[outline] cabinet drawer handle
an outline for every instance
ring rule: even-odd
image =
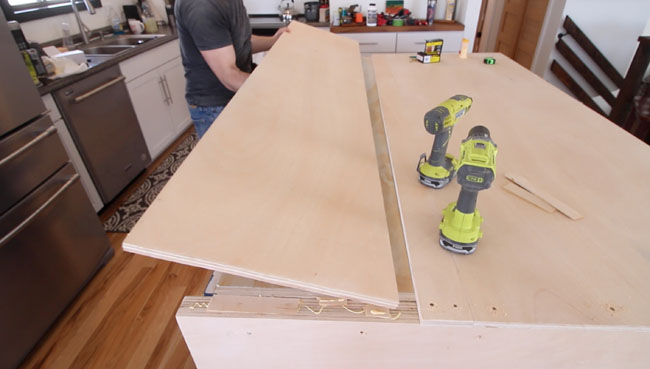
[[[163,76],[163,84],[166,94],[168,101],[168,105],[169,105],[173,104],[173,100],[167,79],[165,74],[165,76]]]
[[[18,156],[24,152],[37,144],[56,131],[56,129],[54,126],[50,126],[49,128],[41,133],[29,142],[7,156],[0,161],[0,166],[1,166]]]
[[[25,219],[17,226],[3,237],[0,240],[0,248],[4,246],[6,243],[8,241],[21,231],[28,225],[43,211],[53,202],[69,187],[79,178],[79,174],[75,173],[70,179],[66,181],[64,185],[58,190],[44,203],[37,209],[31,215]]]
[[[74,98],[74,103],[78,103],[111,86],[120,82],[124,80],[126,78],[123,76],[119,76],[85,93]]]
[[[376,42],[360,42],[359,45],[367,46],[378,45],[378,43]]]
[[[158,82],[164,96],[164,100],[163,101],[165,105],[169,105],[169,99],[167,93],[167,91],[165,87],[163,77],[159,77],[159,81]]]
[[[426,43],[424,42],[414,42],[414,44],[419,45],[423,45]]]

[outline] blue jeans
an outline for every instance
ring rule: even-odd
[[[203,136],[214,121],[219,115],[225,106],[211,106],[205,107],[203,106],[189,105],[189,110],[191,118],[195,127],[196,132],[199,138]]]

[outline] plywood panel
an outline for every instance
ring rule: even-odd
[[[650,354],[647,349],[650,342],[650,332],[641,332],[625,329],[613,331],[596,329],[536,328],[516,326],[502,327],[439,325],[435,326],[422,326],[406,311],[395,321],[378,319],[370,320],[361,316],[354,320],[347,318],[351,314],[344,311],[336,314],[335,308],[325,310],[318,316],[308,313],[290,313],[283,315],[208,312],[205,308],[189,308],[210,300],[200,297],[187,297],[177,313],[177,321],[198,369],[219,368],[316,368],[321,369],[338,368],[342,369],[371,368],[383,369],[406,368],[430,368],[463,369],[471,368],[566,369],[584,368],[595,369],[625,368],[645,369],[650,366]]]
[[[560,327],[595,326],[605,329],[624,327],[647,331],[650,324],[650,212],[650,147],[502,55],[496,55],[497,63],[491,66],[483,64],[484,54],[473,54],[466,61],[450,56],[435,65],[410,63],[407,55],[373,55],[373,61],[406,237],[407,247],[422,324],[432,324],[447,321],[495,326],[511,324]],[[420,185],[415,168],[419,155],[430,149],[433,138],[423,127],[423,114],[454,94],[465,94],[474,98],[473,106],[456,126],[449,145],[450,152],[458,156],[459,144],[473,125],[487,125],[499,149],[496,178],[492,188],[479,194],[478,207],[485,220],[482,229],[484,234],[474,255],[456,255],[440,248],[438,227],[444,206],[458,197],[459,186],[455,181],[442,190],[434,190]],[[518,173],[565,202],[585,217],[575,222],[559,212],[545,213],[503,190],[506,172]]]
[[[357,43],[295,22],[290,26],[291,32],[282,36],[255,72],[246,82],[144,215],[123,244],[125,250],[290,287],[392,307],[398,305],[398,296],[379,178],[359,51]]]

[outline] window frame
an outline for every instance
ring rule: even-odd
[[[25,22],[54,16],[64,14],[72,13],[73,11],[71,5],[60,6],[52,8],[42,8],[32,11],[24,13],[15,13],[16,10],[24,7],[25,6],[20,6],[16,9],[11,5],[9,4],[9,0],[0,0],[0,6],[8,22],[12,20],[20,22]],[[102,8],[101,0],[90,0],[91,4],[96,8]],[[86,7],[82,0],[76,4],[79,11],[85,11]],[[36,4],[38,1],[34,1]]]

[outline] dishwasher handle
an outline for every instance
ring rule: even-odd
[[[126,79],[125,78],[124,76],[119,76],[89,91],[74,98],[73,101],[75,103],[79,103],[96,94],[107,88],[116,84]]]
[[[79,179],[79,174],[75,173],[72,177],[65,182],[63,186],[57,190],[54,194],[29,216],[26,218],[12,230],[0,239],[0,249],[12,238],[21,231],[27,226],[43,211],[53,202],[69,187],[77,180]]]

